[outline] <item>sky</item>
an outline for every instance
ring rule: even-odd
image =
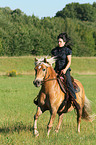
[[[27,15],[30,16],[34,15],[33,14],[37,17],[41,18],[46,17],[54,17],[58,11],[62,10],[67,4],[74,2],[78,2],[80,4],[88,3],[93,4],[93,2],[96,2],[96,0],[0,0],[0,7],[10,7],[11,10],[14,10],[18,8]]]

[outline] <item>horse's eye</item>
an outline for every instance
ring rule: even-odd
[[[44,72],[46,69],[43,69]]]

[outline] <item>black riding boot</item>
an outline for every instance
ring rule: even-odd
[[[37,96],[34,100],[34,104],[37,105],[38,105],[38,100]]]

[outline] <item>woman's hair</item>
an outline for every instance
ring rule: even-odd
[[[58,40],[59,38],[63,39],[63,40],[65,43],[66,41],[65,46],[71,49],[72,50],[71,46],[69,46],[73,44],[69,41],[72,40],[68,37],[67,33],[63,32],[64,33],[60,33],[57,38]]]

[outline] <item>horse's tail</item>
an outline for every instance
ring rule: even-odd
[[[85,96],[84,106],[82,112],[82,119],[86,119],[84,120],[92,122],[95,118],[96,115],[95,114],[91,115],[92,113],[91,106],[90,102],[92,102]]]

